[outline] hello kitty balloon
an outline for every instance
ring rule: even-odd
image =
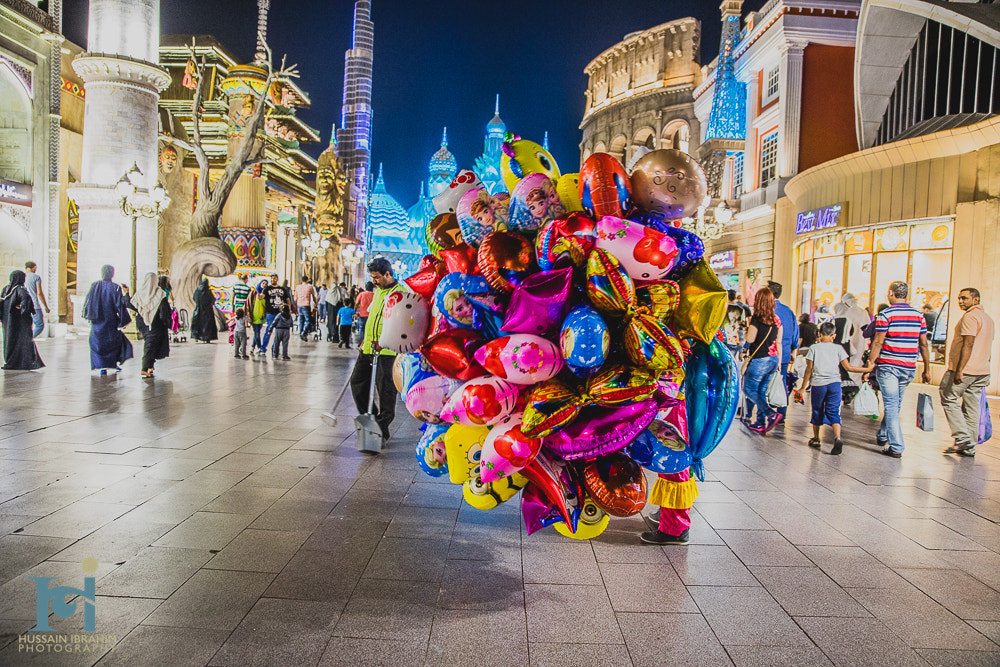
[[[421,346],[426,339],[430,323],[430,306],[424,298],[414,293],[400,291],[389,294],[386,299],[382,315],[382,329],[378,342],[381,347],[398,353],[413,352]]]

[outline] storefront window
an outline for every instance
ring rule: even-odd
[[[887,296],[889,285],[895,281],[907,281],[908,252],[883,252],[876,255],[876,264],[875,269],[876,275],[874,289],[872,296],[875,306],[882,303],[887,303]]]
[[[847,263],[847,282],[846,291],[856,296],[858,307],[868,309],[871,301],[870,296],[873,259],[871,253],[862,255],[849,255]]]
[[[824,316],[824,319],[832,315],[833,305],[840,301],[843,291],[843,272],[844,264],[842,256],[815,259],[815,286],[813,291],[816,311]]]
[[[943,309],[948,300],[950,283],[951,263],[951,250],[925,250],[913,252],[911,260],[911,304],[925,314],[928,326],[928,336],[931,348],[931,361],[943,363],[946,351],[947,325],[947,311]],[[942,319],[942,326],[937,326],[939,319]]]

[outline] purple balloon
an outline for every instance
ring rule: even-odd
[[[541,529],[563,520],[558,510],[550,500],[534,484],[530,483],[522,489],[521,504],[521,511],[527,534],[531,535]]]
[[[502,325],[502,330],[511,333],[527,333],[555,339],[559,335],[560,326],[569,310],[572,285],[572,267],[531,275],[515,288]]]
[[[567,460],[589,459],[621,450],[637,438],[639,434],[651,424],[659,408],[658,402],[651,398],[624,406],[612,407],[589,405],[581,410],[577,418],[569,425],[544,438],[543,444],[545,448]]]

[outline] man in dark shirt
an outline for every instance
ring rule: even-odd
[[[922,314],[926,324],[928,335],[932,337],[936,321],[938,316],[934,308],[931,304],[924,304],[922,307]]]
[[[266,351],[268,346],[273,327],[274,320],[281,311],[283,305],[287,305],[291,308],[291,294],[288,288],[277,285],[269,285],[265,284],[263,287],[263,293],[265,301],[265,313],[266,327],[262,342],[262,349]]]

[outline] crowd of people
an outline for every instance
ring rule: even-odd
[[[880,305],[874,317],[858,305],[856,297],[848,292],[831,312],[802,313],[797,319],[791,309],[780,301],[783,286],[773,281],[756,292],[752,309],[731,289],[726,319],[719,336],[741,364],[741,389],[745,398],[740,421],[749,429],[764,435],[783,422],[790,395],[795,403],[804,403],[805,390],[809,390],[812,433],[807,446],[821,448],[820,431],[824,424],[831,426],[835,437],[829,454],[838,455],[844,450],[841,435],[841,406],[851,404],[865,382],[882,396],[882,418],[874,442],[882,454],[899,460],[905,448],[899,411],[907,387],[915,378],[919,358],[922,383],[931,383],[928,333],[935,325],[933,308],[914,309],[909,303],[909,286],[904,281],[891,282],[886,295],[887,303]],[[939,397],[955,442],[945,453],[974,457],[979,430],[982,391],[989,385],[994,322],[980,304],[981,294],[976,288],[962,288],[956,298],[963,315],[954,330],[946,371],[939,384]]]

